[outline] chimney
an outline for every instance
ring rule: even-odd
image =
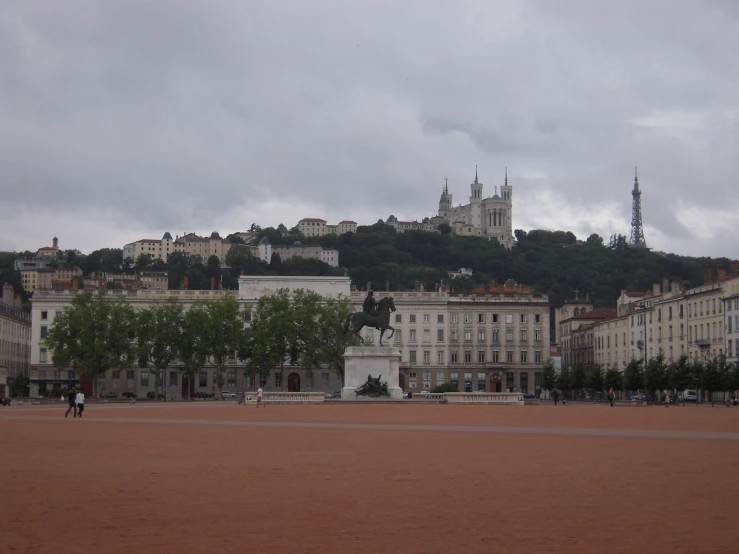
[[[187,276],[185,276],[182,281],[182,289],[184,290],[188,290],[189,282],[189,280]]]
[[[669,292],[669,281],[668,277],[663,277],[662,284],[662,294],[665,294]]]
[[[704,285],[712,284],[713,282],[713,269],[711,265],[712,264],[706,264],[704,268]]]
[[[215,278],[213,275],[210,280],[211,290],[214,290],[215,288]]]
[[[739,261],[733,260],[730,265],[731,277],[732,279],[735,278],[739,277]]]
[[[15,307],[20,309],[22,306],[22,296],[20,293],[15,295]]]
[[[12,306],[14,303],[14,295],[15,297],[13,285],[9,283],[3,284],[2,299],[2,303]]]
[[[659,296],[659,283],[653,283],[652,286],[652,296]]]
[[[725,281],[727,278],[726,266],[722,264],[717,266],[717,281],[720,282]]]
[[[671,293],[676,294],[680,293],[680,282],[674,279],[671,283]]]

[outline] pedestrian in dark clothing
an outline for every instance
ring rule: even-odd
[[[557,406],[559,398],[559,391],[556,389],[554,389],[552,393],[553,403],[554,401],[554,406]]]
[[[65,419],[67,417],[70,411],[70,409],[73,413],[75,418],[77,416],[76,403],[76,393],[74,389],[73,389],[68,392],[68,409],[65,415]]]
[[[610,406],[613,407],[614,407],[615,395],[613,388],[609,388],[608,397],[610,402]]]

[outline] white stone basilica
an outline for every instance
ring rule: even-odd
[[[430,219],[435,228],[442,223],[449,225],[455,235],[466,236],[482,236],[497,241],[507,248],[511,248],[515,243],[512,227],[512,187],[508,185],[507,168],[505,175],[504,185],[500,187],[500,196],[496,188],[493,197],[483,198],[483,183],[479,182],[476,169],[475,181],[471,184],[470,204],[453,206],[452,195],[448,191],[448,184],[445,184],[439,203],[438,215]]]

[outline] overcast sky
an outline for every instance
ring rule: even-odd
[[[513,190],[513,227],[571,230],[583,240],[591,233],[629,235],[634,166],[639,166],[645,235],[649,247],[682,254],[737,257],[739,142],[739,1],[473,0],[171,0],[0,0],[0,250],[36,250],[58,235],[61,248],[93,249],[188,231],[225,234],[246,230],[252,224],[294,226],[301,217],[320,217],[332,224],[347,218],[366,225],[393,214],[402,220],[434,215],[445,177],[456,204],[467,203],[476,165],[487,197],[502,183],[506,165]]]

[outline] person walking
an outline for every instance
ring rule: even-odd
[[[608,396],[610,403],[610,407],[614,407],[615,395],[615,393],[612,387],[610,388],[609,389]]]
[[[257,408],[261,406],[266,408],[266,404],[263,401],[263,391],[261,387],[257,389]]]
[[[71,410],[76,418],[77,415],[76,402],[76,392],[74,389],[70,389],[68,393],[68,409],[65,415],[65,419],[67,416]]]
[[[555,406],[557,406],[559,398],[559,393],[558,389],[555,388],[552,392],[552,397],[554,405]]]
[[[79,417],[81,418],[84,410],[85,395],[81,390],[77,393],[76,398],[76,404]]]

